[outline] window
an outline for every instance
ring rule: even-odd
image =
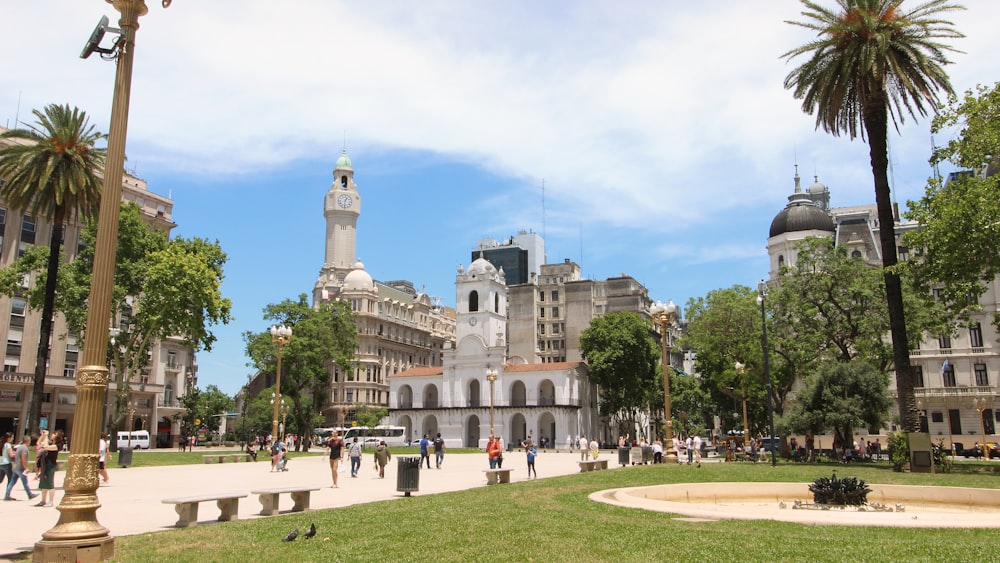
[[[976,323],[969,327],[970,343],[973,348],[983,348],[983,340],[981,324],[980,323]]]
[[[558,301],[558,294],[559,294],[557,290],[553,290],[551,293],[551,300],[555,302]]]
[[[559,330],[560,324],[558,323],[553,323],[551,328],[552,332],[552,334],[559,334]]]
[[[956,381],[955,377],[954,366],[950,364],[942,370],[942,374],[943,384],[946,387],[956,387]]]
[[[542,307],[540,309],[540,318],[545,318],[545,309],[546,308]]]
[[[540,290],[539,293],[539,301],[544,302],[545,300],[545,292],[544,290]]]
[[[853,252],[852,250],[851,257],[854,258],[860,258],[862,257],[862,253],[858,250],[854,250]]]
[[[477,312],[479,309],[479,297],[477,291],[474,290],[469,293],[469,312]]]
[[[914,386],[919,388],[920,387],[925,387],[924,382],[923,371],[922,366],[912,366],[914,377]]]
[[[11,304],[11,315],[14,316],[22,317],[25,315],[26,305],[26,300],[18,298],[13,298]]]
[[[539,327],[539,334],[544,335],[545,333],[545,324],[541,324],[540,322]]]
[[[783,255],[779,255],[778,258],[778,269],[782,268],[785,264],[785,259]]]
[[[552,310],[552,317],[557,319],[560,315],[559,307],[553,307]]]
[[[949,335],[939,336],[938,342],[939,340],[939,348],[943,350],[951,349],[951,340]]]
[[[908,247],[904,246],[899,246],[897,249],[897,257],[899,261],[908,261],[909,258]]]
[[[987,370],[987,365],[979,363],[974,365],[975,380],[977,386],[989,386],[989,380]]]
[[[950,433],[954,435],[962,435],[962,430],[960,413],[959,409],[949,409],[949,415]]]
[[[70,363],[66,362],[64,366],[63,376],[67,378],[75,378],[76,367],[76,363]]]
[[[168,351],[167,355],[166,364],[167,369],[177,369],[177,363],[176,352],[172,351]]]
[[[931,413],[931,418],[932,422],[937,423],[942,423],[944,422],[944,418],[943,413],[939,411],[936,411]]]

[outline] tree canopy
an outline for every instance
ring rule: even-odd
[[[660,350],[652,336],[651,324],[633,312],[614,312],[594,319],[588,328],[581,333],[580,342],[581,351],[588,364],[591,381],[600,386],[600,414],[631,422],[638,420],[638,413],[651,405],[662,380],[657,375]]]
[[[936,290],[941,301],[955,317],[964,318],[970,310],[977,308],[978,299],[1000,272],[1000,178],[1000,97],[1000,82],[989,88],[982,86],[966,92],[962,100],[952,97],[949,103],[933,121],[932,132],[937,134],[958,129],[957,135],[944,146],[936,149],[931,160],[932,164],[950,163],[961,170],[951,181],[944,183],[941,178],[932,178],[927,187],[921,200],[908,202],[906,217],[920,224],[922,228],[904,234],[904,239],[916,258],[906,264],[926,293]],[[995,317],[994,323],[1000,325],[1000,318]]]
[[[310,307],[305,294],[301,294],[297,301],[289,300],[267,305],[264,310],[264,319],[275,324],[281,324],[292,328],[293,334],[282,355],[282,376],[280,394],[290,401],[291,417],[300,433],[307,436],[311,433],[317,415],[326,402],[332,371],[337,368],[343,374],[352,374],[357,350],[357,329],[355,316],[347,301],[331,301],[321,304],[317,310]],[[266,330],[256,333],[247,331],[244,335],[249,365],[261,371],[276,370],[277,346],[271,339],[270,333]]]

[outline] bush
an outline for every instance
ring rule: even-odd
[[[893,471],[901,473],[909,462],[909,452],[906,434],[902,432],[894,433],[889,432],[888,436],[887,445],[889,449],[889,456]]]
[[[863,480],[859,480],[855,477],[837,478],[835,471],[831,478],[822,477],[816,479],[808,488],[813,494],[813,499],[816,504],[822,504],[840,506],[861,506],[867,504],[867,494],[872,491]]]

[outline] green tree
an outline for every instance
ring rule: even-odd
[[[798,402],[786,420],[786,429],[802,434],[811,429],[814,433],[833,431],[836,440],[845,447],[850,447],[852,443],[853,429],[858,427],[879,428],[885,423],[891,403],[888,393],[888,375],[862,360],[853,360],[849,362],[836,362],[824,364],[814,373],[805,378],[805,387],[796,394]]]
[[[879,231],[900,412],[904,428],[909,431],[919,431],[913,371],[910,365],[901,280],[893,268],[897,262],[895,231],[893,207],[888,178],[888,126],[890,118],[897,127],[908,113],[911,117],[923,116],[938,103],[938,91],[954,92],[943,66],[949,63],[946,54],[954,49],[939,40],[964,37],[950,23],[940,18],[940,14],[962,8],[943,0],[929,0],[908,11],[902,9],[902,0],[837,0],[837,11],[829,10],[810,0],[804,0],[806,22],[787,22],[817,32],[818,38],[783,54],[787,60],[806,54],[810,58],[787,76],[784,83],[802,103],[803,112],[816,115],[816,126],[836,136],[846,132],[853,140],[860,132],[868,139],[879,223],[883,228]]]
[[[357,347],[357,328],[354,314],[347,301],[332,301],[321,304],[316,310],[310,307],[305,294],[301,294],[297,301],[287,300],[277,304],[270,304],[264,308],[264,320],[291,327],[293,331],[291,339],[283,349],[281,395],[290,401],[292,422],[288,425],[297,429],[302,436],[310,436],[320,413],[325,404],[332,371],[336,368],[342,377],[353,372]],[[267,330],[259,333],[245,332],[244,337],[249,365],[263,372],[276,369],[277,347]]]
[[[373,408],[363,404],[355,404],[355,420],[359,426],[368,427],[374,427],[380,425],[382,421],[388,416],[388,410],[385,408]]]
[[[65,105],[50,104],[42,111],[34,110],[37,124],[0,133],[0,138],[13,141],[0,149],[0,195],[11,208],[23,211],[35,218],[42,217],[51,220],[52,226],[46,269],[36,280],[36,284],[44,288],[39,336],[32,392],[26,429],[30,435],[38,435],[46,369],[48,364],[63,232],[66,220],[74,215],[87,216],[97,210],[102,186],[96,170],[104,165],[105,150],[94,146],[104,136],[93,129],[85,112]]]
[[[779,344],[776,351],[801,374],[811,371],[817,362],[830,361],[847,362],[859,357],[887,374],[892,369],[893,351],[883,337],[889,330],[889,320],[886,309],[876,305],[885,301],[884,278],[879,270],[860,259],[849,256],[846,246],[834,246],[834,239],[826,237],[809,237],[797,243],[797,258],[792,266],[783,266],[779,273],[779,282],[771,297],[774,304],[775,321],[771,330]],[[943,312],[935,303],[930,293],[912,290],[910,283],[903,283],[909,342],[919,342],[924,331],[939,333],[948,329]],[[910,276],[904,276],[904,282],[909,282]]]
[[[660,387],[662,380],[657,376],[660,353],[659,347],[652,337],[651,325],[634,312],[615,312],[594,319],[588,328],[581,333],[580,346],[582,354],[587,361],[591,380],[600,387],[600,413],[614,419],[632,429],[641,410],[648,408]]]
[[[149,353],[154,343],[169,337],[177,339],[194,350],[210,350],[216,339],[210,329],[211,325],[228,323],[231,319],[231,301],[220,293],[226,256],[218,245],[199,239],[167,238],[144,221],[137,204],[122,203],[112,302],[112,318],[118,320],[117,333],[109,344],[115,387],[115,407],[109,415],[111,427],[121,425],[128,403],[132,379],[148,367]],[[96,221],[89,221],[83,236],[84,245],[77,259],[66,265],[67,277],[61,283],[57,304],[64,313],[70,332],[84,335],[96,235]]]
[[[923,228],[904,234],[904,239],[917,258],[906,264],[926,292],[936,288],[941,301],[956,318],[967,318],[970,309],[978,309],[978,299],[1000,273],[1000,221],[1000,176],[998,166],[1000,151],[1000,82],[988,89],[980,85],[976,91],[968,90],[962,100],[952,98],[949,104],[933,121],[932,130],[935,134],[959,128],[957,136],[935,151],[931,161],[935,166],[945,161],[965,171],[945,185],[939,178],[932,179],[920,200],[908,202],[907,218],[918,222]],[[994,324],[1000,325],[1000,317],[994,316]]]
[[[233,398],[225,394],[216,385],[210,385],[203,391],[197,388],[190,389],[181,401],[186,410],[184,421],[184,426],[195,431],[199,428],[203,428],[211,432],[219,432],[222,419],[224,414],[231,412],[235,409],[235,402]],[[229,427],[226,431],[233,431]]]

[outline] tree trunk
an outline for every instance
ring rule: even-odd
[[[870,104],[864,115],[864,123],[868,136],[877,207],[884,279],[893,351],[893,360],[896,378],[899,411],[903,429],[908,432],[919,431],[912,369],[910,363],[900,276],[889,269],[898,263],[894,225],[895,221],[887,172],[888,164],[887,128],[888,122],[888,110],[884,99]]]
[[[55,208],[49,248],[50,249],[47,267],[47,275],[35,367],[33,379],[32,397],[30,402],[27,431],[29,435],[36,436],[40,435],[41,405],[47,371],[55,303],[54,305],[65,214],[65,207],[60,205]],[[54,427],[56,421],[52,420],[50,424]]]

